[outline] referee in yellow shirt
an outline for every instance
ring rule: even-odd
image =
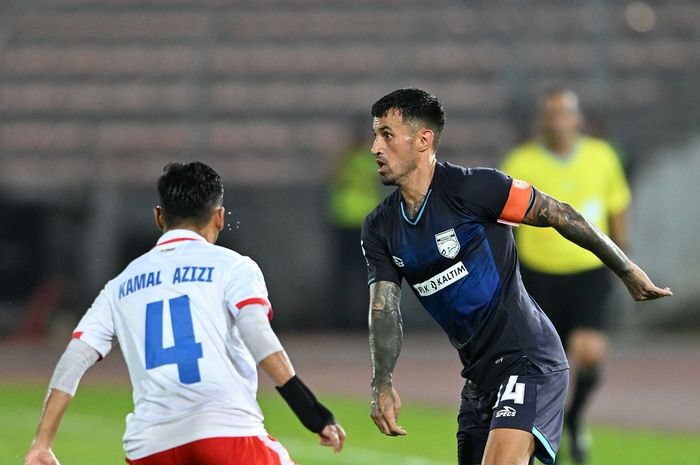
[[[565,422],[569,435],[572,459],[576,464],[586,463],[589,446],[582,424],[582,412],[590,395],[599,382],[602,363],[606,357],[607,341],[605,333],[610,313],[611,274],[592,253],[569,242],[552,229],[522,226],[515,231],[524,283],[528,291],[550,318],[558,331],[572,365],[575,381],[571,388]],[[577,94],[567,89],[554,89],[545,93],[539,102],[538,137],[516,148],[504,160],[502,170],[513,177],[527,181],[547,193],[572,205],[600,230],[608,235],[624,250],[626,245],[625,217],[630,200],[630,193],[622,168],[615,152],[606,141],[581,135],[582,119]]]

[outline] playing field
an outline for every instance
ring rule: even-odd
[[[315,436],[305,430],[277,395],[264,393],[261,400],[269,432],[284,443],[295,460],[304,465],[442,465],[455,464],[455,414],[448,409],[411,407],[401,414],[401,423],[410,433],[402,438],[385,438],[377,432],[369,419],[367,401],[323,396],[336,415],[342,419],[349,436],[345,450],[337,455],[317,445]],[[55,449],[63,465],[124,464],[121,444],[124,416],[131,409],[131,397],[127,388],[110,388],[85,385],[81,387],[61,427]],[[603,427],[593,429],[594,450],[591,465],[698,465],[700,461],[700,441],[697,436]],[[0,464],[21,464],[35,427],[45,388],[27,384],[0,387]]]

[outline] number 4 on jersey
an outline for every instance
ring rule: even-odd
[[[173,334],[174,346],[163,348],[163,301],[148,303],[146,311],[145,338],[145,347],[146,369],[150,369],[175,363],[178,367],[179,379],[183,384],[193,384],[201,381],[198,359],[203,357],[201,343],[195,342],[189,298],[186,295],[169,300],[169,304]]]

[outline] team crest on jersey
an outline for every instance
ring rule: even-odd
[[[460,250],[460,244],[457,237],[454,229],[450,229],[439,233],[435,235],[437,246],[441,255],[447,258],[455,258]]]

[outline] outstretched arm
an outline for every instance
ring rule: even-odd
[[[401,405],[400,399],[392,384],[392,374],[402,346],[402,322],[399,305],[400,299],[400,288],[397,284],[387,281],[380,281],[370,284],[369,334],[370,350],[372,369],[372,379],[371,384],[372,390],[371,417],[379,429],[385,434],[392,436],[405,435],[406,431],[400,426],[396,424]]]
[[[296,376],[295,371],[286,353],[270,325],[268,316],[269,308],[259,304],[250,304],[240,310],[236,317],[236,324],[242,339],[258,364],[270,377],[278,390],[288,404],[306,427],[319,435],[321,445],[333,447],[334,451],[338,452],[342,450],[346,435],[341,425],[337,423],[331,412],[322,405],[307,386]]]
[[[523,224],[540,227],[552,227],[568,240],[592,252],[623,281],[634,300],[650,300],[672,295],[669,288],[660,288],[654,285],[643,270],[633,263],[615,243],[586,220],[581,214],[568,204],[560,201],[540,191],[536,191],[532,206],[523,219]]]
[[[49,393],[44,404],[42,413],[38,428],[30,450],[25,459],[25,465],[60,465],[53,452],[52,448],[60,423],[84,373],[99,359],[99,353],[86,343],[78,339],[72,339],[56,366],[49,387]]]
[[[330,411],[318,401],[312,392],[296,375],[293,367],[285,351],[281,350],[266,357],[260,362],[260,366],[272,379],[281,395],[306,427],[319,435],[321,445],[332,447],[335,452],[341,452],[345,441],[346,434],[343,428],[335,419]]]
[[[72,398],[71,394],[55,389],[50,389],[49,393],[45,402],[40,422],[33,442],[30,450],[25,459],[25,465],[60,465],[52,450],[54,440],[61,420]]]

